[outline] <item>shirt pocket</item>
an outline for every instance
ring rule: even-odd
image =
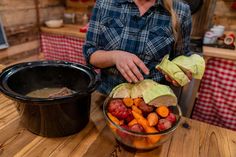
[[[145,52],[148,53],[153,56],[154,59],[159,62],[160,61],[161,61],[163,57],[171,51],[174,43],[174,38],[172,32],[170,28],[166,27],[165,27],[156,26],[151,29],[150,30],[148,36],[147,42],[145,48]]]
[[[121,41],[121,37],[122,31],[124,26],[122,21],[119,19],[115,19],[110,17],[106,17],[101,21],[100,30],[101,28],[100,32],[101,31],[99,39],[99,47],[100,45],[102,49],[108,50],[112,50],[119,49],[120,47]]]

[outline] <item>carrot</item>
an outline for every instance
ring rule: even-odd
[[[145,148],[150,147],[150,145],[149,141],[145,138],[141,138],[139,139],[135,139],[133,140],[133,144],[135,147],[136,148]]]
[[[134,111],[132,111],[132,113],[134,117],[140,125],[142,125],[144,129],[147,133],[157,133],[158,131],[159,130],[155,129],[155,127],[149,126],[149,124],[147,120],[141,115],[137,113]],[[155,143],[159,141],[161,136],[159,135],[152,135],[148,136],[150,142],[154,144]]]
[[[133,125],[138,123],[136,119],[134,119],[128,123],[128,126],[133,126]]]
[[[158,116],[155,112],[151,112],[153,113],[148,114],[147,119],[149,123],[149,126],[153,126],[157,125],[158,121]]]
[[[135,98],[134,101],[134,105],[138,107],[143,100],[141,99],[143,98]]]
[[[149,135],[148,138],[150,142],[150,143],[154,144],[158,142],[160,140],[161,136],[162,135]],[[156,133],[159,131],[154,127],[148,127],[144,130],[148,133]]]
[[[108,112],[107,114],[108,116],[115,124],[120,125],[121,125],[121,122],[114,116],[110,113]]]
[[[132,109],[132,113],[134,117],[140,125],[142,125],[144,129],[147,127],[149,127],[148,121],[140,114],[138,113],[133,110]]]
[[[132,105],[132,110],[141,115],[142,115],[142,111],[137,107],[138,106]]]
[[[162,117],[167,117],[169,115],[169,111],[168,107],[164,106],[161,106],[156,109],[157,114],[161,116]]]
[[[123,98],[123,100],[124,104],[128,107],[131,107],[133,104],[134,103],[132,98]]]

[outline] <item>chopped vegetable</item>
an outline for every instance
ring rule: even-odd
[[[197,79],[201,79],[203,76],[205,69],[205,60],[203,59],[204,58],[196,54],[194,54],[190,56],[191,59],[194,63],[195,61],[195,63],[197,67],[197,73],[195,74],[193,74],[193,78]]]
[[[134,119],[128,123],[128,126],[131,126],[138,123],[136,119]]]
[[[146,130],[146,128],[150,127],[148,121],[140,114],[134,111],[132,111],[132,113],[134,117],[137,121],[138,123],[142,125],[145,130]]]
[[[134,98],[134,99],[133,102],[134,100],[134,105],[138,107],[143,100],[141,99],[143,98],[137,97],[139,98]]]
[[[139,114],[142,114],[142,112],[137,106],[133,105],[132,106],[132,111],[134,111]]]
[[[180,86],[183,86],[190,82],[190,81],[183,71],[175,64],[167,59],[170,57],[167,55],[162,59],[161,63],[156,66],[157,69],[160,69],[171,78],[177,82]]]
[[[123,100],[124,104],[128,107],[131,107],[133,104],[134,103],[132,98],[130,98],[126,97],[128,98],[123,98]]]
[[[132,87],[131,92],[131,98],[135,98],[142,97],[143,95],[143,91],[148,89],[153,86],[157,85],[158,83],[150,79],[146,79],[142,81],[141,81],[138,83],[137,83]]]
[[[151,112],[153,113],[148,114],[147,118],[149,125],[149,126],[153,126],[157,125],[158,121],[158,116],[155,112]]]
[[[186,56],[180,56],[172,60],[172,62],[176,64],[178,66],[185,72],[190,71],[192,74],[193,78],[197,79],[201,79],[204,73],[205,69],[205,62],[203,58],[203,57],[200,56],[196,54],[194,54],[188,57]]]
[[[132,110],[133,115],[138,122],[138,123],[142,125],[144,129],[147,133],[156,133],[159,131],[154,127],[149,126],[149,124],[147,120],[141,115],[133,111]],[[152,135],[148,136],[149,139],[151,143],[155,143],[158,142],[161,136],[159,135],[153,135],[151,136]]]
[[[124,83],[120,84],[113,88],[112,92],[110,93],[110,97],[117,98],[123,98],[130,97],[131,89],[133,85],[129,83]]]
[[[182,56],[184,55],[177,57],[171,61],[174,63],[178,66],[179,66],[181,70],[182,70],[186,73],[188,71],[192,73],[192,74],[196,74],[197,72],[197,67],[195,63],[196,62],[194,62],[187,56]]]
[[[165,106],[161,106],[156,109],[157,114],[161,116],[162,117],[167,117],[169,114],[169,109]]]
[[[150,105],[158,107],[158,106],[162,105],[169,106],[173,105],[177,105],[177,98],[172,90],[169,86],[159,84],[155,86],[152,86],[154,87],[148,89],[143,92],[143,98],[146,103]]]
[[[121,125],[121,123],[118,118],[117,118],[110,113],[107,113],[108,116],[115,124],[120,125]]]

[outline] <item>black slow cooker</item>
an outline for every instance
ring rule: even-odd
[[[28,130],[38,135],[49,137],[57,137],[69,135],[78,132],[85,127],[89,120],[90,112],[91,93],[95,90],[99,83],[96,72],[92,69],[84,65],[60,61],[38,61],[36,62],[30,62],[17,64],[4,69],[0,75],[0,91],[11,99],[17,102],[16,106],[21,118],[21,121]],[[51,98],[35,98],[26,96],[26,94],[37,89],[50,88],[55,88],[66,87],[76,92],[66,96]]]

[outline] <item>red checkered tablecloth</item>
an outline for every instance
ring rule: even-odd
[[[86,63],[84,57],[83,58],[82,48],[84,43],[84,39],[76,37],[71,36],[59,35],[52,34],[48,33],[41,33],[41,51],[44,53],[45,59],[52,60],[60,60],[78,63],[84,64]]]
[[[228,128],[229,129],[236,130],[236,62],[234,61],[216,58],[213,58],[208,61],[206,70],[200,86],[199,95],[194,108],[192,118],[222,127]]]

